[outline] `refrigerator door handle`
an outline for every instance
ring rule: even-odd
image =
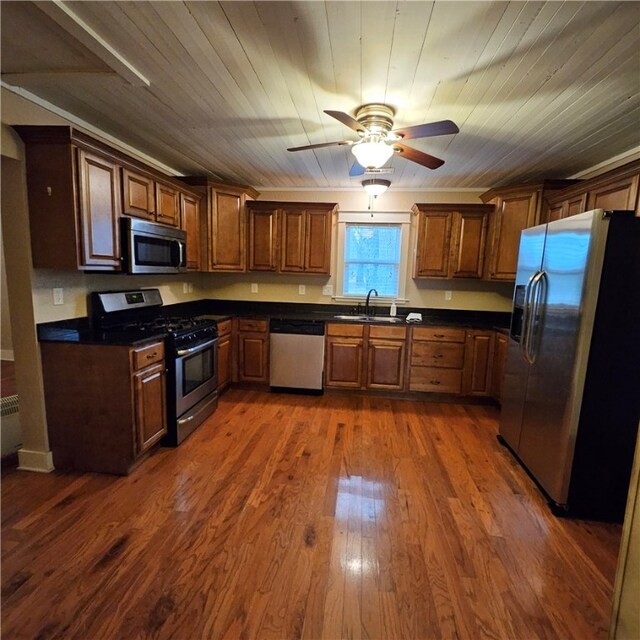
[[[520,351],[523,359],[529,362],[528,354],[527,350],[528,338],[530,330],[531,306],[531,295],[533,287],[532,286],[535,279],[539,272],[537,270],[528,280],[525,290],[523,303],[522,322],[522,333],[520,343]]]
[[[546,297],[546,272],[540,271],[533,276],[531,283],[531,308],[529,316],[529,327],[526,340],[525,349],[525,356],[527,361],[531,364],[535,362],[537,354],[537,344],[538,328],[540,325],[540,307],[541,301]]]

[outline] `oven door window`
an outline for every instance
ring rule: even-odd
[[[182,359],[183,375],[182,395],[184,397],[206,382],[210,381],[214,375],[213,348],[208,349]]]

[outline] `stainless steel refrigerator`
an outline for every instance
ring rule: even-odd
[[[547,496],[556,514],[622,521],[629,483],[640,410],[640,219],[631,212],[605,212],[599,209],[522,231],[508,351],[503,381],[499,439],[509,447]]]

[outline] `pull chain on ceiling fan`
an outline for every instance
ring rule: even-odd
[[[350,146],[356,160],[350,172],[350,176],[361,175],[368,169],[379,169],[396,153],[402,157],[433,170],[443,165],[444,160],[425,153],[406,145],[401,141],[417,138],[454,134],[459,132],[458,128],[450,119],[393,130],[393,109],[383,104],[367,104],[357,110],[355,119],[344,112],[328,110],[323,111],[357,133],[361,138],[355,141],[347,140],[288,148],[291,152],[334,146]]]

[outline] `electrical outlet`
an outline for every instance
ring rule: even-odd
[[[251,293],[258,293],[258,283],[251,283]]]
[[[188,293],[189,291],[188,285],[187,283],[183,283],[183,293]]]
[[[445,291],[444,294],[445,300],[448,301],[452,300],[452,291]]]
[[[299,295],[305,295],[306,293],[306,286],[304,285],[299,285]]]
[[[322,294],[325,296],[333,296],[333,287],[331,284],[327,284],[322,287]]]
[[[194,289],[194,285],[191,283],[189,283],[188,286],[188,291],[189,293],[193,293]]]
[[[56,305],[63,305],[64,301],[63,288],[53,288],[53,304]]]

